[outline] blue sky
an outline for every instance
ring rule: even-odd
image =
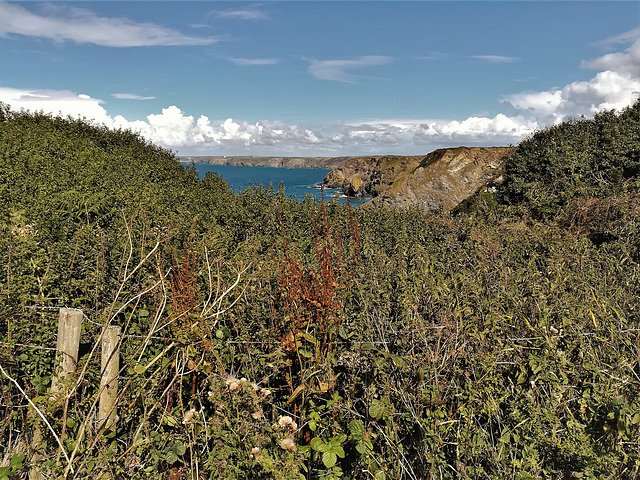
[[[592,116],[597,110],[626,107],[640,96],[640,2],[636,1],[276,1],[244,2],[188,1],[10,2],[0,0],[0,100],[17,109],[23,108],[83,117],[117,128],[129,128],[182,155],[292,155],[323,156],[369,154],[421,154],[445,146],[515,144],[536,130],[571,117]]]

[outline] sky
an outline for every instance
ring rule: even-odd
[[[440,147],[514,145],[537,130],[570,118],[590,117],[603,109],[623,109],[640,97],[640,1],[258,1],[254,2],[182,1],[0,1],[0,101],[20,109],[81,117],[115,129],[132,129],[149,140],[182,155],[338,156],[344,155],[425,154]]]

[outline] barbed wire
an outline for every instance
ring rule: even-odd
[[[35,310],[39,309],[46,310],[59,310],[63,309],[81,312],[84,320],[93,325],[104,328],[109,325],[93,321],[82,309],[72,307],[60,306],[30,305],[26,306],[4,305],[0,305],[0,307],[9,308],[19,308]],[[362,341],[344,340],[340,340],[335,342],[328,342],[332,345],[388,345],[393,343],[393,341],[384,341],[366,340]],[[230,345],[277,345],[282,343],[278,340],[266,341],[238,340],[234,340],[228,339],[224,343]],[[548,337],[544,336],[524,337],[498,337],[494,339],[496,340],[515,342],[543,340]],[[120,334],[121,338],[139,339],[170,340],[170,337],[168,337],[128,334]],[[57,351],[57,348],[47,347],[18,343],[12,343],[0,342],[0,345],[13,346],[36,349]],[[548,335],[552,338],[562,338],[574,336],[594,336],[599,335],[595,332],[581,332],[579,333],[563,333]],[[394,336],[422,333],[422,330],[390,330],[388,334]],[[618,333],[627,333],[640,332],[640,328],[628,328],[615,331]],[[447,327],[444,325],[424,325],[423,329],[442,329]],[[196,342],[190,342],[191,345],[202,344],[204,340]]]
[[[394,343],[390,341],[342,341],[327,343],[333,345],[389,345]],[[40,345],[34,345],[19,343],[0,342],[0,345],[11,347],[18,347],[50,351],[58,351],[58,348],[48,347],[44,347]],[[280,345],[281,341],[246,341],[228,340],[223,343],[231,345],[254,345],[258,344],[265,345]],[[136,335],[121,335],[121,338],[152,339],[168,341],[170,337],[163,337],[151,336],[151,337]],[[502,338],[499,340],[508,341],[523,341],[544,340],[546,337],[539,337],[511,338]],[[625,333],[640,332],[640,328],[635,329],[630,329],[620,330],[615,333]],[[565,334],[552,336],[551,338],[564,338],[574,336]],[[595,333],[587,332],[588,333],[575,334],[578,336],[595,336]],[[195,342],[190,342],[189,345],[198,345],[203,343],[207,340],[203,340]],[[500,363],[510,363],[508,362],[497,362]]]
[[[0,342],[0,345],[11,346],[11,347],[15,346],[29,348],[33,349],[48,350],[57,351],[58,349],[57,348],[49,347],[45,347],[41,346],[24,344],[20,343],[14,343]]]
[[[39,309],[46,310],[59,310],[63,309],[68,310],[81,312],[84,320],[93,325],[103,328],[107,327],[108,325],[91,320],[82,309],[72,307],[60,306],[48,306],[38,305],[20,306],[0,305],[0,307],[9,308],[21,308],[35,310]],[[165,340],[169,339],[166,337],[152,336],[127,334],[125,335],[120,335],[121,338],[135,338],[144,339]],[[21,345],[26,347],[47,349],[58,350],[54,348],[41,347],[30,345]]]
[[[21,307],[12,306],[2,305],[3,307],[10,308],[21,308],[32,309],[55,310],[59,310],[63,308],[70,310],[81,310],[79,309],[68,307],[63,307],[35,305],[27,306],[19,306]]]

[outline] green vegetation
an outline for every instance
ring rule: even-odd
[[[564,207],[575,196],[600,198],[623,193],[636,185],[640,169],[640,106],[637,102],[633,107],[627,109],[618,116],[612,110],[597,114],[593,120],[574,120],[556,125],[522,142],[506,168],[505,196],[511,203],[524,204],[537,216],[547,218],[556,216],[558,208]]]
[[[79,478],[256,479],[591,478],[640,478],[640,240],[639,235],[640,107],[638,103],[621,114],[602,113],[593,120],[571,121],[537,133],[510,156],[499,192],[476,195],[456,217],[374,208],[353,210],[339,204],[288,200],[283,191],[255,186],[235,195],[221,178],[210,175],[199,181],[195,170],[181,168],[172,154],[127,131],[111,131],[75,120],[12,112],[0,104],[0,413],[0,476],[23,478],[34,465],[51,477]],[[95,419],[100,381],[99,337],[106,324],[122,327],[118,419],[114,430],[96,430]],[[51,400],[48,392],[56,362],[54,348],[58,306],[81,308],[85,314],[77,372],[66,379],[68,394]],[[29,447],[37,430],[43,436],[38,457]]]

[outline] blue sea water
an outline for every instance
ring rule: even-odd
[[[222,176],[236,192],[244,191],[249,185],[260,184],[267,188],[271,184],[277,190],[281,182],[284,184],[286,196],[293,196],[298,200],[303,200],[306,195],[311,195],[320,200],[322,191],[318,187],[330,170],[326,169],[284,168],[249,166],[212,165],[203,163],[197,163],[194,165],[202,179],[207,172],[215,172]],[[325,200],[329,200],[341,193],[338,189],[324,189]],[[356,206],[363,202],[351,199],[352,205]],[[346,198],[342,197],[339,201],[346,203]]]

